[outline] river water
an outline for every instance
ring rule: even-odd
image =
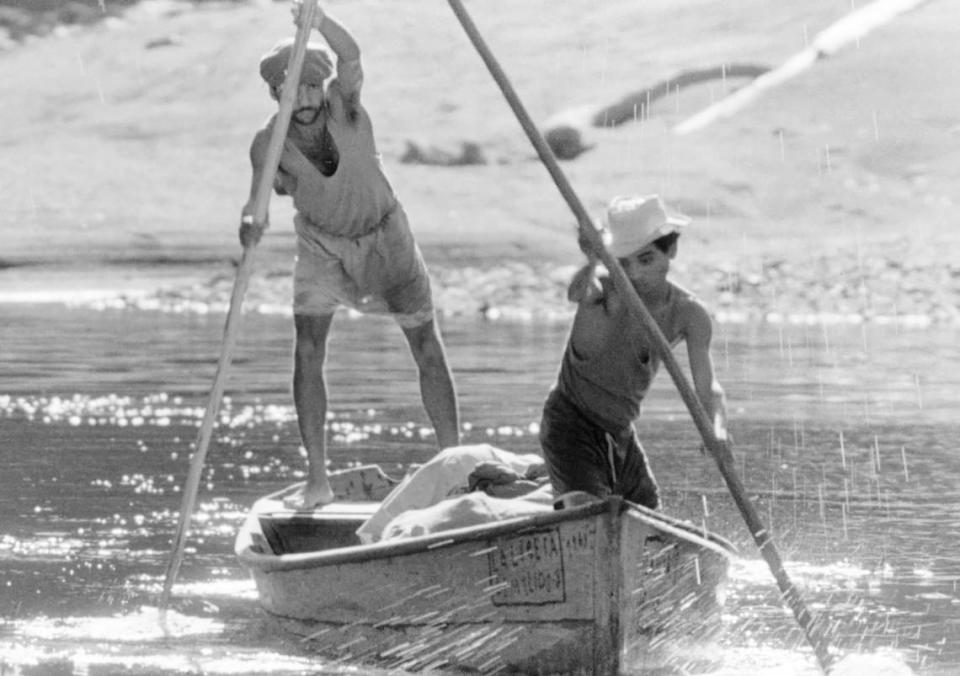
[[[191,451],[219,354],[224,315],[83,309],[54,304],[0,304],[0,675],[377,673],[370,668],[326,663],[273,625],[257,606],[255,587],[231,553],[234,533],[253,500],[303,477],[289,382],[292,328],[289,317],[246,315],[171,611],[164,629],[155,611]],[[727,391],[737,466],[762,518],[771,527],[790,574],[812,609],[829,617],[833,644],[862,673],[960,674],[960,338],[956,329],[850,325],[718,325],[715,353],[718,374]],[[736,543],[744,558],[734,566],[720,650],[698,674],[815,674],[815,663],[710,460],[701,455],[695,431],[665,372],[654,386],[639,426],[670,513],[706,526]],[[388,320],[341,318],[335,322],[327,371],[331,396],[331,459],[334,467],[376,462],[395,474],[433,454],[432,435],[419,401],[415,372],[398,329]],[[465,443],[486,442],[517,452],[535,451],[540,405],[554,377],[567,328],[563,323],[503,323],[462,320],[442,325],[460,396]]]

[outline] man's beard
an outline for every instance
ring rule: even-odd
[[[312,125],[319,117],[322,111],[322,106],[318,106],[316,107],[301,107],[294,111],[292,115],[293,120],[298,124],[306,126]]]

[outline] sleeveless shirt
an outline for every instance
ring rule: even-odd
[[[338,76],[327,88],[322,135],[320,141],[332,139],[335,171],[329,177],[322,174],[319,148],[301,147],[302,141],[295,143],[288,134],[280,161],[280,169],[296,178],[296,187],[291,194],[296,210],[306,219],[306,226],[298,229],[300,235],[309,238],[313,228],[329,235],[355,239],[372,232],[396,206],[397,200],[393,189],[385,173],[375,144],[371,120],[359,101],[359,92],[362,76],[359,61],[338,63]]]
[[[564,353],[557,381],[556,388],[590,419],[607,431],[616,435],[627,429],[640,412],[641,404],[659,367],[661,360],[639,319],[634,316],[624,301],[612,315],[600,307],[586,318],[582,309],[578,309]],[[685,338],[680,324],[685,305],[700,303],[690,292],[669,282],[668,301],[653,315],[671,348]],[[603,324],[590,329],[599,336],[592,345],[586,343],[578,330],[578,322],[597,321]],[[609,289],[610,281],[604,278],[605,292]]]

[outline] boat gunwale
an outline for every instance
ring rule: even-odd
[[[605,500],[556,511],[452,529],[408,538],[315,551],[285,554],[261,553],[253,550],[249,531],[257,514],[253,510],[245,522],[237,539],[235,553],[244,566],[267,573],[292,571],[348,564],[360,564],[397,556],[402,556],[443,549],[503,535],[517,535],[523,532],[611,512],[619,519],[627,511],[646,521],[653,521],[655,527],[686,540],[694,539],[698,545],[732,559],[737,556],[737,550],[732,544],[714,533],[705,533],[689,523],[616,497],[610,497]]]

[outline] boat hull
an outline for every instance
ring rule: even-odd
[[[359,524],[364,507],[347,503],[313,516],[298,515],[298,549],[309,549],[311,526],[316,539],[339,544],[333,549],[274,554],[266,544],[271,528],[265,506],[255,507],[237,541],[237,555],[254,577],[262,606],[290,631],[309,638],[309,643],[327,657],[411,670],[452,667],[490,672],[559,673],[614,673],[663,665],[692,636],[702,637],[719,627],[720,591],[734,550],[719,538],[701,536],[688,526],[616,498],[566,510],[373,545],[344,545],[349,529]],[[273,525],[284,521],[275,513]]]

